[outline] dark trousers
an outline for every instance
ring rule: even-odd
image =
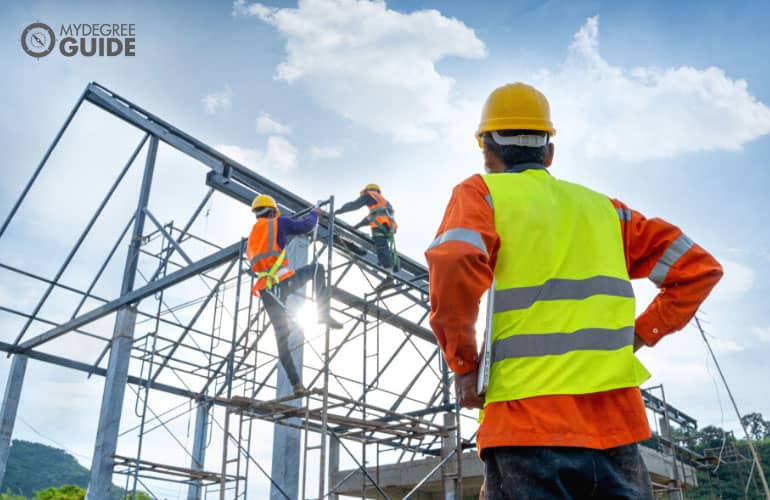
[[[378,231],[373,231],[372,236],[378,260],[378,265],[388,270],[398,271],[394,267],[394,261],[393,252],[390,246],[390,240],[391,236],[389,233],[385,233]]]
[[[312,280],[316,298],[320,300],[326,298],[325,269],[323,265],[319,264],[317,265],[309,264],[296,269],[294,274],[289,278],[279,283],[276,288],[282,301],[289,295],[304,287],[306,283]]]
[[[291,331],[291,323],[284,306],[276,302],[272,296],[266,298],[263,292],[263,303],[275,331],[279,360],[285,371],[290,382],[294,386],[300,383],[301,379],[292,359],[289,344],[289,335]],[[320,310],[328,304],[329,299],[325,284],[325,268],[320,264],[316,266],[311,264],[296,269],[294,275],[275,286],[272,290],[284,304],[287,296],[304,287],[307,282],[312,280]]]
[[[654,499],[648,472],[636,444],[632,444],[604,450],[572,447],[504,447],[484,449],[483,456],[485,462],[486,500],[590,499]]]

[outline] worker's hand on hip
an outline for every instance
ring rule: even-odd
[[[471,409],[476,408],[480,409],[483,408],[484,399],[477,394],[477,374],[476,369],[466,374],[455,376],[455,382],[456,398],[458,403],[461,407]]]
[[[635,334],[634,337],[634,342],[633,351],[636,352],[642,347],[646,346],[646,344],[642,338]]]

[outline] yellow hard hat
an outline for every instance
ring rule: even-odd
[[[255,197],[251,206],[253,212],[261,208],[270,208],[275,209],[278,215],[280,211],[274,198],[268,195],[259,195]]]
[[[364,189],[362,189],[360,193],[362,194],[370,190],[380,191],[380,188],[378,184],[371,183],[366,185]]]
[[[517,83],[504,85],[494,90],[487,99],[482,110],[481,119],[476,135],[480,148],[483,143],[481,136],[484,132],[504,130],[533,130],[546,132],[550,137],[556,133],[551,121],[549,104],[545,96],[532,86],[518,82]]]

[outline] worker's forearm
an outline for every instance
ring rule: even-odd
[[[653,346],[664,336],[684,328],[694,316],[698,309],[722,276],[722,268],[716,260],[696,244],[670,271],[659,293],[648,307],[636,320],[637,335],[642,338],[647,345]]]
[[[661,290],[648,307],[637,319],[635,325],[637,335],[647,345],[653,346],[664,336],[681,329],[690,321],[702,303],[722,276],[722,268],[715,258],[685,235],[678,227],[660,218],[647,219],[640,213],[629,208],[619,200],[612,200],[621,224],[625,254],[629,275],[633,279],[649,277]]]
[[[346,203],[334,212],[338,215],[342,214],[356,210],[365,206],[367,201],[368,195],[365,194],[360,196],[355,200]]]
[[[451,248],[433,249],[427,253],[429,263],[431,280],[431,309],[430,324],[444,355],[448,365],[453,372],[463,374],[475,369],[478,365],[478,350],[476,342],[475,327],[479,309],[479,300],[492,280],[492,272],[483,256],[470,253],[452,253]]]

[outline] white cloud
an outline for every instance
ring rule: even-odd
[[[709,340],[713,350],[717,353],[730,354],[738,352],[743,351],[745,347],[733,339],[729,339],[717,337],[715,337]]]
[[[739,151],[745,143],[770,132],[770,109],[750,94],[746,81],[730,79],[721,68],[713,67],[701,69],[685,66],[674,68],[643,67],[627,68],[610,65],[599,52],[598,17],[591,17],[578,32],[562,65],[554,71],[541,71],[533,81],[549,98],[559,142],[584,153],[589,158],[609,158],[635,161],[656,158],[664,158],[687,152],[722,150]]]
[[[765,342],[770,343],[770,327],[755,327],[752,332],[754,337],[761,342]]]
[[[337,146],[326,146],[322,147],[316,146],[312,146],[310,153],[312,158],[317,159],[332,159],[341,157],[343,152],[342,148]]]
[[[268,114],[262,111],[256,121],[256,132],[262,134],[281,134],[285,135],[291,133],[291,128],[276,121]]]
[[[268,137],[265,156],[265,162],[270,166],[285,170],[293,169],[297,163],[297,151],[290,141],[283,137],[277,136]]]
[[[712,294],[712,300],[716,302],[727,302],[734,301],[753,289],[755,281],[755,271],[751,268],[743,264],[731,260],[721,259],[720,262],[723,266],[724,274],[722,278],[715,288]]]
[[[294,169],[297,165],[297,150],[292,143],[285,138],[280,136],[269,136],[264,150],[253,148],[246,148],[235,145],[224,144],[220,144],[213,146],[219,151],[246,166],[259,172],[263,167],[267,167],[283,171]]]
[[[255,148],[244,148],[236,145],[222,144],[215,144],[214,148],[234,160],[254,170],[257,170],[261,163],[264,155],[263,151]]]
[[[435,63],[447,57],[481,58],[486,55],[485,46],[472,30],[459,20],[445,17],[435,10],[426,10],[405,14],[387,8],[386,3],[361,0],[300,0],[297,8],[273,8],[257,3],[248,5],[242,0],[233,3],[233,15],[238,16],[255,16],[276,28],[286,40],[286,59],[277,67],[276,77],[287,82],[302,85],[320,104],[369,129],[387,134],[399,142],[420,142],[437,138],[443,125],[450,122],[455,105],[451,97],[454,81],[436,70]]]
[[[232,93],[229,85],[226,85],[224,90],[211,93],[205,96],[201,100],[205,112],[209,114],[214,114],[221,110],[221,111],[225,111],[229,109],[231,105],[231,101]]]

